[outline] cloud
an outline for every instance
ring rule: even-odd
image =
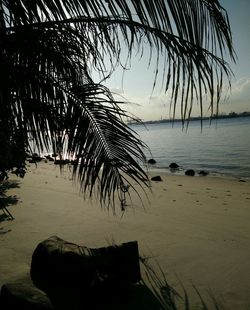
[[[144,120],[152,120],[164,118],[169,118],[171,113],[170,108],[171,97],[170,93],[156,93],[151,94],[151,88],[147,93],[145,90],[141,94],[136,96],[131,92],[125,91],[121,88],[111,88],[112,92],[115,94],[115,99],[126,102],[126,104],[122,106],[125,110]],[[250,77],[246,77],[235,81],[232,85],[230,92],[228,88],[223,91],[221,103],[219,109],[220,113],[228,113],[233,111],[237,112],[250,111]],[[204,115],[209,116],[211,111],[209,109],[209,98],[204,98],[203,107]],[[192,116],[200,115],[200,108],[199,103],[194,103],[192,111]],[[180,117],[180,100],[177,100],[176,113],[176,118]]]
[[[160,94],[161,95],[149,96],[138,96],[138,97],[125,94],[124,93],[124,97],[127,99],[127,103],[123,108],[127,111],[140,118],[140,119],[147,120],[157,120],[161,118],[169,118],[169,107],[167,103],[168,102],[169,102],[168,96]]]
[[[250,111],[250,77],[247,77],[239,79],[232,83],[231,87],[231,91],[225,90],[223,93],[225,100],[221,101],[220,110],[222,112],[228,113],[233,111],[239,113],[239,112]]]
[[[124,95],[124,90],[121,88],[111,88],[110,90],[113,94],[120,95]]]
[[[240,79],[234,83],[232,85],[231,94],[229,98],[231,102],[248,101],[250,102],[250,77],[246,77],[248,78],[244,78]]]

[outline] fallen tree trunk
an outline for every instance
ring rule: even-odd
[[[32,256],[31,271],[31,278],[35,286],[47,293],[52,302],[58,306],[58,302],[62,303],[65,307],[66,300],[74,300],[78,305],[79,299],[98,298],[106,298],[107,295],[120,295],[125,294],[126,290],[133,284],[139,282],[141,278],[139,260],[138,245],[136,241],[100,248],[92,249],[74,244],[61,239],[57,236],[53,236],[38,244]]]

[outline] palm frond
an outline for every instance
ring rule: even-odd
[[[145,163],[146,159],[142,150],[146,146],[136,136],[132,129],[124,125],[123,118],[130,116],[118,106],[106,87],[96,84],[87,84],[74,90],[74,95],[69,94],[67,111],[65,115],[65,120],[66,136],[69,154],[77,154],[74,169],[74,174],[77,175],[85,193],[88,189],[91,195],[97,182],[101,195],[101,201],[114,204],[115,200],[114,192],[118,192],[120,198],[123,185],[130,185],[134,188],[131,181],[126,178],[128,176],[137,183],[147,184],[147,175],[139,163]]]
[[[142,38],[146,38],[149,49],[155,49],[157,54],[165,54],[167,58],[168,73],[172,78],[171,90],[174,108],[173,117],[175,113],[175,108],[179,94],[181,98],[181,111],[184,118],[189,118],[187,111],[191,111],[193,96],[189,96],[191,89],[202,108],[202,95],[207,92],[211,98],[211,113],[216,107],[222,90],[221,86],[223,79],[222,72],[225,77],[230,79],[231,72],[229,66],[225,61],[227,52],[231,59],[235,59],[230,26],[226,12],[221,6],[218,0],[209,1],[205,0],[183,0],[167,1],[161,0],[154,2],[147,0],[137,1],[133,0],[85,1],[77,0],[73,6],[71,1],[43,1],[34,1],[32,5],[24,0],[13,5],[17,1],[4,1],[10,13],[9,21],[5,23],[10,27],[29,25],[32,16],[32,24],[41,27],[52,27],[59,24],[72,24],[82,38],[88,40],[88,47],[93,46],[92,50],[101,50],[106,57],[93,56],[93,62],[102,70],[106,67],[104,60],[109,60],[113,64],[119,63],[120,51],[122,47],[121,41],[127,46],[130,57],[134,50],[142,48],[143,42]],[[170,81],[166,76],[165,90],[168,90]],[[26,8],[25,15],[23,11],[22,5]]]
[[[89,76],[84,63],[85,52],[75,37],[68,37],[67,32],[62,33],[60,29],[43,31],[33,29],[29,32],[20,28],[17,32],[9,34],[6,39],[5,67],[9,69],[6,78],[6,83],[13,95],[9,103],[9,125],[19,130],[22,134],[23,144],[29,144],[28,137],[32,137],[40,152],[50,149],[51,145],[55,151],[58,145],[67,140],[67,154],[76,156],[76,163],[73,172],[80,182],[83,192],[88,191],[91,195],[98,182],[101,202],[114,205],[116,191],[120,198],[122,185],[131,183],[125,176],[126,175],[138,183],[147,184],[147,176],[140,164],[146,160],[142,150],[144,146],[131,129],[125,125],[124,118],[130,116],[117,105],[108,89],[99,84],[94,84]]]
[[[136,182],[147,185],[147,177],[139,163],[145,161],[142,143],[131,129],[124,124],[123,119],[127,115],[114,100],[109,90],[100,84],[95,84],[91,77],[92,68],[99,71],[105,80],[122,62],[123,55],[122,51],[126,46],[128,63],[135,53],[142,57],[145,49],[149,49],[149,64],[155,59],[155,85],[160,69],[160,57],[165,58],[164,77],[165,91],[170,91],[172,99],[172,116],[175,117],[178,102],[184,122],[190,116],[194,102],[200,103],[201,116],[203,112],[203,96],[207,95],[210,99],[211,115],[217,110],[225,80],[230,83],[232,73],[226,59],[227,53],[231,59],[235,60],[230,27],[226,12],[220,5],[219,0],[160,0],[156,1],[146,0],[95,0],[64,1],[58,0],[18,0],[0,0],[0,64],[1,68],[0,81],[0,129],[6,133],[6,139],[13,140],[18,135],[20,144],[24,149],[29,143],[28,137],[32,136],[37,147],[42,151],[49,149],[52,144],[54,150],[62,141],[67,140],[68,148],[65,152],[79,155],[74,171],[84,191],[89,189],[92,194],[97,180],[99,184],[100,196],[103,202],[114,201],[114,193],[120,190],[123,184]]]

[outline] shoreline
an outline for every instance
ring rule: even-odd
[[[147,128],[142,126],[135,127],[135,131],[138,135],[147,145],[150,149],[146,153],[148,158],[153,158],[156,162],[155,167],[150,165],[150,169],[169,170],[170,163],[177,163],[181,170],[180,174],[183,174],[185,170],[192,169],[197,172],[204,170],[213,176],[226,178],[231,177],[242,178],[250,180],[249,150],[250,145],[247,133],[250,129],[250,117],[239,120],[233,119],[218,120],[218,124],[210,125],[205,123],[202,129],[199,125],[191,122],[187,130],[183,130],[178,126],[173,127],[167,124],[151,125]]]
[[[29,166],[27,174],[22,180],[11,175],[11,180],[16,180],[20,182],[20,187],[9,190],[7,194],[19,197],[19,204],[7,208],[13,215],[16,220],[0,222],[0,285],[17,278],[24,273],[28,273],[32,254],[37,244],[41,241],[53,235],[57,235],[65,240],[90,247],[101,247],[113,242],[120,243],[137,240],[141,254],[151,257],[157,261],[166,275],[170,285],[182,292],[180,280],[186,288],[191,300],[197,301],[197,296],[193,289],[192,282],[196,287],[205,299],[210,288],[215,298],[222,302],[226,309],[250,309],[250,281],[248,274],[250,267],[250,210],[249,206],[250,198],[250,181],[240,182],[236,179],[226,179],[212,176],[194,177],[175,175],[157,172],[162,178],[162,182],[152,182],[152,193],[148,192],[149,201],[143,196],[143,207],[139,198],[132,192],[132,203],[127,199],[128,206],[125,213],[120,212],[118,203],[115,217],[111,211],[102,210],[95,200],[86,199],[72,183],[67,172],[61,176],[59,169],[56,165],[48,163],[38,163],[38,167]],[[150,177],[155,176],[155,172],[149,171]]]
[[[208,174],[205,176],[200,175],[198,174],[200,170],[193,169],[195,172],[194,178],[198,177],[199,178],[216,178],[234,180],[242,180],[248,182],[250,181],[250,176],[245,176],[233,174],[217,172],[213,171],[212,172],[208,170],[204,169]],[[189,169],[186,169],[182,168],[178,169],[174,172],[171,171],[170,168],[166,167],[151,167],[146,171],[150,174],[154,173],[153,174],[157,173],[165,175],[163,174],[165,174],[169,176],[186,176],[185,173],[185,171]]]

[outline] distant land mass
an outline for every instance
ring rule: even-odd
[[[231,112],[227,114],[221,114],[215,115],[208,117],[201,117],[199,116],[195,117],[191,117],[187,120],[189,121],[206,120],[220,119],[231,118],[244,117],[248,117],[250,116],[250,112],[242,112],[238,113],[234,112]],[[127,124],[130,125],[138,125],[142,123],[145,124],[150,124],[167,123],[178,122],[182,122],[182,119],[160,119],[162,120],[158,120],[140,121],[139,122],[133,121],[128,121]]]

